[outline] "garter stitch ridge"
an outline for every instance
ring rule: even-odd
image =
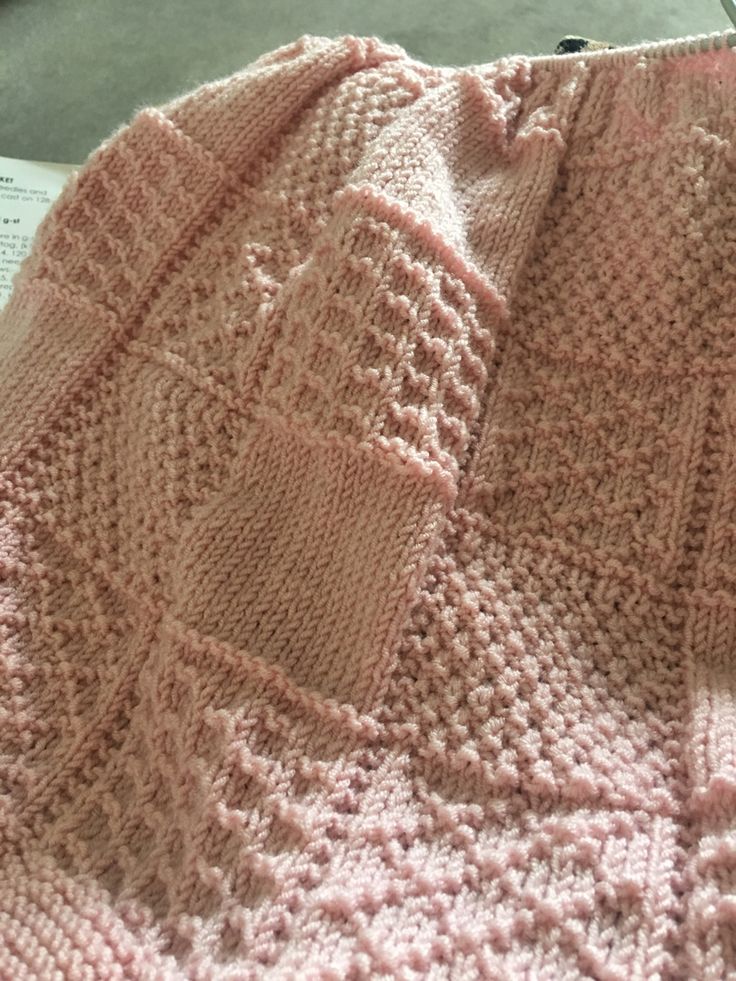
[[[21,979],[619,979],[736,978],[736,54],[718,34],[621,48],[548,56],[509,55],[482,66],[432,67],[377,37],[303,35],[232,75],[134,115],[75,171],[41,226],[0,318],[0,979]]]

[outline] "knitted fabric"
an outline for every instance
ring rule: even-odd
[[[230,76],[132,116],[75,171],[38,231],[0,323],[0,979],[716,979],[736,976],[736,56],[721,34],[662,42],[555,56],[512,55],[472,67],[432,67],[379,38],[302,36]]]

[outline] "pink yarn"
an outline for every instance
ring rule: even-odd
[[[0,979],[184,978],[717,979],[736,976],[736,528],[735,53],[714,34],[704,54],[686,39],[549,57],[508,56],[486,65],[436,68],[377,38],[302,36],[231,76],[139,113],[92,154],[46,217],[0,317]]]

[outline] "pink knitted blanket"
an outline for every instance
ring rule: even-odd
[[[718,979],[736,976],[736,51],[716,34],[639,45],[550,56],[511,55],[481,66],[435,67],[376,37],[304,37],[263,55],[239,73],[138,113],[91,154],[43,222],[0,319],[0,979],[453,979]]]

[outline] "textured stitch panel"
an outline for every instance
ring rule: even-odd
[[[720,140],[704,138],[661,155],[642,157],[626,167],[581,166],[579,159],[561,168],[527,265],[521,272],[495,384],[485,408],[483,433],[466,478],[468,505],[483,510],[508,529],[562,540],[576,550],[592,551],[671,586],[692,583],[702,536],[702,516],[691,511],[706,489],[691,480],[695,465],[716,475],[722,467],[718,442],[724,403],[721,387],[734,374],[732,297],[703,287],[712,277],[713,253],[726,256],[730,249],[730,214],[736,215],[733,191],[734,156]],[[655,196],[644,190],[659,167],[668,170]],[[622,220],[614,226],[604,214],[613,193]],[[636,261],[646,243],[648,259]],[[720,583],[728,584],[728,573],[720,572]]]
[[[250,169],[247,184],[235,187],[228,193],[223,215],[201,233],[186,261],[173,270],[153,302],[147,322],[146,341],[160,350],[173,353],[218,382],[238,390],[237,364],[248,363],[256,355],[262,320],[288,279],[310,256],[317,237],[329,219],[335,195],[381,131],[422,93],[426,84],[404,68],[388,65],[381,72],[372,67],[357,71],[340,80],[299,115],[296,127]],[[344,113],[350,112],[351,126],[345,126]]]
[[[532,91],[545,93],[548,103],[559,99],[559,88],[565,75],[574,80],[580,76],[581,63],[586,76],[584,94],[575,107],[573,124],[566,134],[565,161],[577,167],[665,167],[669,156],[687,146],[696,153],[702,150],[731,153],[728,135],[735,121],[731,99],[734,71],[731,49],[726,47],[718,52],[690,51],[686,57],[626,57],[619,62],[602,59],[533,64],[534,85]],[[536,114],[543,119],[547,116],[547,107],[542,104]],[[654,199],[667,190],[658,185]],[[535,96],[527,96],[524,101],[527,105]]]
[[[43,425],[54,427],[54,416],[63,419],[68,400],[77,398],[79,386],[94,386],[105,360],[123,337],[138,333],[140,313],[172,255],[192,233],[212,203],[221,197],[226,185],[224,172],[211,156],[184,139],[158,111],[145,109],[91,156],[85,167],[71,178],[39,228],[32,251],[19,269],[17,287],[2,312],[4,339],[0,349],[6,369],[0,382],[0,421],[5,439],[4,451],[12,456]],[[5,382],[11,372],[27,377],[24,386],[9,385]],[[64,377],[64,382],[54,389],[51,378]],[[180,213],[187,216],[183,223],[171,217]]]
[[[155,601],[162,596],[165,577],[182,526],[190,512],[224,482],[243,439],[244,421],[229,404],[216,396],[206,378],[202,380],[174,358],[163,362],[150,358],[146,349],[105,367],[97,379],[96,388],[69,410],[56,434],[49,436],[33,457],[28,458],[19,473],[32,477],[38,488],[39,503],[60,536],[91,560],[102,562],[107,570],[128,580],[132,588]],[[207,431],[203,442],[197,434]]]
[[[262,56],[231,76],[208,83],[171,101],[163,108],[176,127],[196,143],[217,155],[233,173],[246,174],[253,158],[268,155],[320,98],[325,93],[334,93],[342,80],[371,67],[380,68],[380,74],[391,74],[393,63],[400,63],[405,54],[400,48],[376,38],[359,38],[348,36],[333,38],[304,35],[298,39]]]
[[[547,542],[492,541],[490,522],[461,511],[445,538],[447,554],[436,556],[425,576],[388,691],[383,718],[413,722],[416,744],[438,762],[448,757],[467,770],[467,782],[479,802],[486,795],[514,792],[587,806],[622,807],[674,815],[679,811],[682,775],[679,746],[688,707],[683,690],[684,667],[681,656],[682,614],[678,609],[640,599],[617,607],[613,600],[614,588],[602,574],[567,565],[568,575],[561,578],[562,563]]]
[[[623,981],[632,969],[645,978],[667,968],[661,945],[667,939],[660,917],[671,912],[676,902],[669,879],[669,855],[677,831],[672,821],[617,812],[539,810],[534,816],[511,800],[496,800],[485,817],[475,804],[447,798],[447,790],[425,783],[421,769],[390,790],[377,783],[368,791],[380,795],[382,815],[378,831],[378,808],[362,807],[353,819],[332,875],[312,892],[311,907],[296,921],[319,951],[299,966],[286,947],[284,971],[306,969],[327,955],[336,976],[387,976],[451,978],[463,970],[470,976],[505,976],[510,960],[517,975],[548,979],[602,976]],[[404,909],[410,926],[398,931],[397,910]],[[354,931],[360,935],[357,953],[349,938]],[[643,869],[651,886],[641,887]],[[359,871],[357,843],[362,854]],[[318,927],[313,914],[321,912]]]
[[[524,341],[552,357],[571,356],[579,363],[618,363],[634,374],[651,371],[662,379],[706,371],[733,372],[733,296],[710,288],[714,262],[732,262],[733,233],[730,219],[736,215],[734,180],[736,157],[730,144],[705,133],[658,154],[647,144],[647,155],[624,166],[582,166],[574,157],[561,167],[548,205],[541,216],[534,251],[519,278],[515,299],[516,327]],[[620,221],[614,224],[609,219],[609,201],[616,200]],[[649,193],[649,181],[656,182],[658,193]]]
[[[267,320],[269,357],[260,382],[260,412],[274,412],[292,424],[392,453],[445,484],[444,494],[451,494],[480,412],[480,399],[485,387],[495,324],[503,312],[500,298],[486,295],[459,270],[443,269],[440,243],[433,242],[427,230],[413,225],[409,214],[393,210],[385,199],[368,200],[347,195],[312,257],[285,290]],[[245,366],[245,378],[259,366]]]
[[[116,739],[110,720],[125,701],[128,672],[136,672],[136,640],[127,605],[102,577],[90,575],[88,564],[75,561],[68,545],[60,545],[44,520],[29,521],[21,516],[25,495],[17,488],[6,486],[0,521],[2,552],[0,594],[3,600],[2,647],[4,669],[0,710],[5,721],[2,727],[2,808],[12,826],[13,809],[35,798],[68,769],[79,768],[90,738]]]
[[[190,221],[196,219],[204,202],[225,189],[226,172],[212,156],[184,139],[158,111],[146,109],[137,114],[132,120],[92,155],[87,166],[71,177],[55,207],[47,214],[39,234],[36,251],[27,259],[27,274],[46,278],[103,305],[122,317],[166,252],[186,231],[173,216],[184,212]]]
[[[107,890],[122,924],[136,933],[142,946],[148,933],[162,952],[173,952],[182,966],[192,952],[216,966],[247,954],[254,965],[274,964],[293,931],[294,918],[317,883],[333,876],[331,855],[324,842],[343,840],[378,762],[353,746],[370,744],[377,734],[376,725],[338,706],[311,697],[240,652],[196,635],[167,619],[154,636],[148,633],[149,654],[135,674],[133,698],[120,706],[128,723],[120,731],[115,714],[106,719],[106,729],[120,734],[82,768],[59,770],[54,786],[34,801],[35,845],[53,871],[54,882],[92,883]],[[14,879],[0,887],[0,904],[6,909],[22,909]],[[31,827],[31,813],[24,813],[24,827]]]
[[[691,458],[698,457],[704,422],[699,412],[707,386],[695,380],[683,394],[669,391],[653,376],[637,376],[620,366],[603,366],[597,358],[585,371],[561,357],[548,357],[536,350],[528,350],[519,325],[520,337],[506,343],[493,392],[488,399],[487,422],[462,501],[489,516],[507,539],[522,533],[560,540],[576,548],[673,584],[679,564],[692,487],[688,485]]]

